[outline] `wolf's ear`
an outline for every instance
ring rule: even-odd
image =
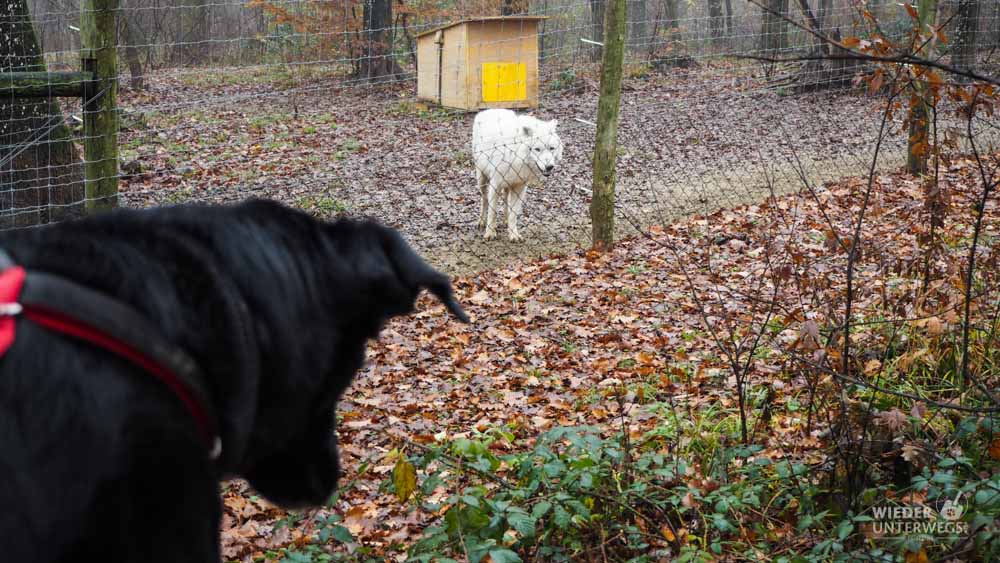
[[[528,137],[533,137],[534,133],[533,129],[529,126],[522,126],[522,132],[523,136]]]
[[[464,323],[471,321],[460,305],[454,298],[450,280],[446,275],[433,269],[414,251],[398,232],[386,227],[381,227],[383,248],[399,281],[411,291],[414,297],[423,289],[427,289],[439,299],[451,313]]]

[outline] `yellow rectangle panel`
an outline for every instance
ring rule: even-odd
[[[525,100],[527,96],[527,69],[524,63],[487,62],[482,64],[482,98],[484,102],[508,102]]]

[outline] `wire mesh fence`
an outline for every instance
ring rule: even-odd
[[[248,197],[274,197],[327,214],[343,212],[373,216],[399,228],[442,263],[464,271],[589,244],[588,203],[604,3],[600,1],[470,2],[349,2],[288,0],[235,2],[122,1],[116,11],[114,43],[119,64],[119,203],[132,206],[188,201],[231,201]],[[866,172],[876,143],[882,97],[854,90],[863,65],[765,61],[813,54],[821,47],[807,27],[793,25],[778,14],[836,39],[870,33],[864,10],[873,14],[886,37],[902,37],[912,26],[903,5],[823,0],[815,3],[637,0],[628,2],[626,74],[619,161],[618,208],[644,225],[760,200],[777,187],[782,193]],[[482,241],[471,139],[473,110],[483,107],[483,67],[467,58],[529,65],[530,76],[501,78],[527,88],[536,116],[558,120],[566,154],[553,174],[530,188],[523,207],[523,242]],[[85,205],[80,164],[84,107],[76,98],[21,99],[12,84],[3,95],[2,216],[6,227],[58,220]],[[90,4],[33,0],[8,4],[4,16],[7,48],[1,71],[77,71],[81,53],[80,15]],[[541,17],[503,20],[457,39],[474,52],[462,60],[419,47],[444,24],[502,14]],[[1000,2],[985,2],[976,12],[976,63],[984,70],[992,68]],[[415,94],[419,74],[437,69],[437,89],[469,100],[456,110]],[[881,149],[880,166],[887,170],[900,163],[907,140],[898,114]],[[957,37],[960,17],[957,3],[941,3],[937,19],[946,34]],[[954,42],[938,45],[937,56],[954,59]],[[22,48],[37,36],[36,52]],[[623,235],[633,227],[622,220]]]

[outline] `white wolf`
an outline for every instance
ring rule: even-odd
[[[496,237],[496,216],[499,210],[500,198],[506,193],[508,238],[512,241],[523,240],[516,225],[529,184],[540,184],[543,176],[548,176],[562,157],[563,145],[556,132],[557,120],[546,122],[527,115],[519,115],[512,111],[503,109],[491,109],[480,112],[475,118],[473,127],[472,152],[475,163],[477,182],[481,193],[480,228],[485,228],[485,238],[489,240]]]

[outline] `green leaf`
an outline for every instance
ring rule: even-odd
[[[349,530],[343,526],[337,525],[330,528],[330,533],[333,538],[339,542],[344,543],[350,543],[354,541],[353,537]]]
[[[720,531],[724,533],[735,530],[731,523],[721,514],[712,514],[711,516],[714,526]]]
[[[932,482],[942,484],[949,484],[954,482],[955,478],[953,474],[944,472],[936,472],[931,479]]]
[[[511,527],[523,536],[528,537],[535,536],[536,519],[525,513],[511,511],[513,512],[508,513],[507,520]]]
[[[493,563],[521,563],[521,559],[518,554],[510,550],[500,548],[502,549],[494,549],[489,551],[489,555]]]
[[[532,511],[532,516],[536,519],[538,519],[545,515],[552,507],[551,503],[547,501],[542,501],[535,505]]]
[[[837,531],[838,539],[843,540],[847,538],[851,533],[855,527],[851,521],[846,520],[841,522],[838,526]]]
[[[975,493],[974,500],[975,504],[982,507],[997,503],[1000,499],[1000,492],[986,489],[981,489]]]
[[[405,503],[413,494],[416,490],[416,471],[412,463],[401,456],[396,463],[392,473],[392,477],[397,497],[401,503]]]
[[[554,521],[557,527],[561,529],[565,529],[570,525],[571,519],[570,514],[561,506],[556,506],[554,510]]]

